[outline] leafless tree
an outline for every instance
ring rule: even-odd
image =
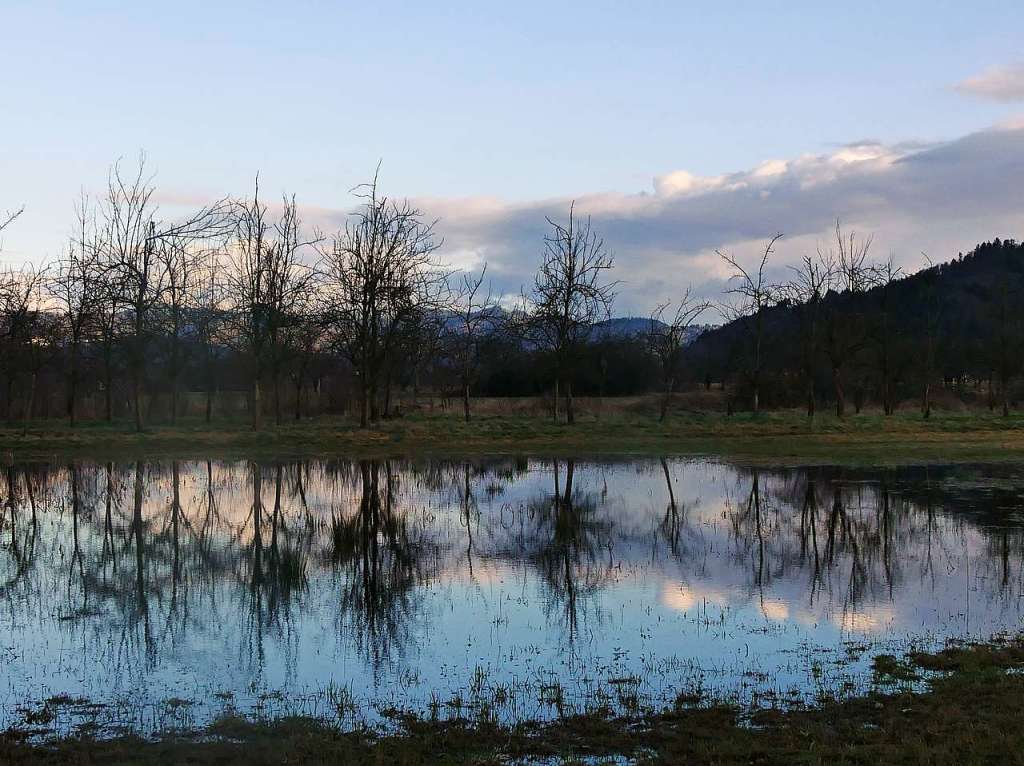
[[[117,350],[120,342],[127,331],[125,317],[121,309],[121,293],[117,275],[110,267],[104,251],[101,257],[96,284],[97,297],[94,309],[94,318],[92,330],[90,334],[99,347],[102,369],[102,380],[101,384],[104,395],[104,417],[107,422],[112,422],[114,415],[114,388],[115,372],[119,365]]]
[[[593,230],[589,216],[583,222],[577,218],[573,202],[569,210],[568,220],[564,225],[548,218],[549,234],[545,237],[542,261],[531,291],[524,297],[520,324],[526,331],[525,336],[535,347],[551,356],[554,364],[553,420],[558,423],[560,386],[564,388],[567,424],[575,423],[572,390],[572,376],[582,347],[589,339],[595,322],[609,317],[618,282],[606,282],[606,273],[614,267],[613,257],[606,251],[604,240]]]
[[[129,363],[133,389],[133,405],[136,429],[143,429],[143,406],[146,372],[154,309],[163,301],[168,287],[168,275],[160,256],[161,247],[171,246],[188,249],[195,243],[217,236],[223,230],[225,203],[221,201],[203,208],[179,223],[165,223],[158,218],[159,212],[153,198],[154,188],[145,168],[145,157],[141,155],[135,173],[122,173],[121,162],[115,163],[109,177],[107,193],[102,206],[104,221],[103,252],[120,307],[127,314]]]
[[[218,388],[218,350],[227,344],[226,329],[228,324],[225,309],[225,281],[222,276],[226,258],[223,248],[212,247],[202,249],[198,262],[194,264],[192,325],[199,356],[199,366],[206,393],[205,412],[205,422],[211,423],[213,415],[214,401]]]
[[[16,314],[12,312],[19,303],[19,291],[17,273],[13,268],[0,269],[0,324],[0,329],[2,344],[0,348],[0,367],[7,382],[5,404],[8,420],[10,416],[13,383],[14,360],[11,355],[14,331],[12,327]],[[23,207],[0,215],[0,234],[23,212]]]
[[[894,286],[902,277],[902,271],[895,263],[894,255],[890,254],[889,258],[873,267],[871,283],[877,292],[878,300],[869,332],[876,352],[883,411],[886,416],[892,415],[895,409],[894,394],[894,381],[897,367],[896,348],[899,324],[893,315],[897,308],[894,304]]]
[[[311,289],[304,293],[293,310],[294,320],[286,325],[283,334],[283,360],[286,364],[295,392],[294,419],[298,421],[303,417],[303,396],[310,372],[318,356],[323,350],[325,335],[325,325],[315,291]]]
[[[819,253],[818,257],[805,256],[797,266],[789,266],[793,277],[782,287],[783,293],[793,306],[797,316],[800,332],[800,364],[806,392],[806,411],[808,417],[814,417],[816,411],[815,376],[821,341],[821,327],[822,303],[830,287],[835,266],[830,258]]]
[[[659,306],[652,315],[648,337],[649,346],[658,359],[662,373],[663,395],[660,409],[659,422],[664,422],[680,373],[685,349],[689,342],[691,329],[697,318],[711,307],[711,301],[701,301],[692,296],[692,289],[688,286],[672,314],[666,314],[673,304],[665,303]]]
[[[0,234],[16,219],[24,212],[24,207],[18,207],[20,208],[0,214]]]
[[[720,306],[719,311],[728,321],[736,321],[744,333],[749,349],[747,356],[746,372],[752,391],[752,408],[755,413],[760,412],[760,399],[764,366],[764,312],[778,302],[780,289],[769,281],[766,271],[770,258],[783,234],[778,233],[769,240],[764,249],[755,269],[748,269],[742,266],[734,256],[721,251],[715,251],[732,271],[726,291],[726,299]]]
[[[21,269],[7,268],[0,271],[0,327],[3,333],[0,354],[3,358],[6,393],[7,418],[10,422],[14,418],[13,405],[15,381],[23,375],[28,375],[23,421],[27,424],[33,408],[38,373],[44,359],[44,352],[52,349],[53,328],[47,326],[48,317],[43,308],[44,291],[48,278],[47,269],[28,264]]]
[[[315,231],[309,239],[304,236],[294,197],[284,197],[280,216],[272,222],[268,208],[259,198],[258,178],[253,198],[234,202],[232,215],[233,231],[228,253],[229,266],[226,273],[227,307],[241,351],[248,356],[252,365],[252,421],[254,429],[260,429],[262,421],[262,381],[267,373],[271,374],[277,422],[281,422],[280,391],[285,333],[290,324],[301,320],[297,310],[312,288],[316,272],[304,263],[303,254],[317,245],[322,238]]]
[[[481,345],[495,331],[501,312],[489,286],[485,293],[482,288],[486,276],[487,266],[485,263],[479,274],[462,273],[453,304],[453,315],[445,330],[445,346],[457,366],[463,401],[464,418],[467,423],[471,418],[471,389],[476,379],[479,367]]]
[[[167,376],[171,389],[170,415],[172,425],[176,424],[180,408],[180,396],[181,378],[187,363],[187,343],[186,332],[192,333],[192,323],[202,279],[205,250],[194,248],[188,238],[170,234],[156,243],[156,257],[163,276],[163,288],[159,303],[154,307],[155,319],[158,325],[160,337],[166,341],[167,346],[165,359]]]
[[[418,316],[418,321],[410,326],[410,331],[404,334],[399,353],[391,355],[405,361],[401,365],[400,374],[411,379],[413,403],[417,405],[422,376],[436,370],[450,360],[445,357],[447,350],[446,342],[450,328],[447,322],[451,306],[455,305],[450,284],[447,289],[439,290],[436,299],[436,310],[431,312],[421,312]]]
[[[445,289],[445,275],[431,259],[440,244],[434,233],[435,222],[425,221],[420,211],[407,201],[395,201],[380,193],[376,175],[373,181],[355,189],[363,202],[342,230],[336,234],[320,265],[323,281],[324,314],[328,318],[332,343],[351,363],[359,380],[360,424],[363,429],[380,418],[381,395],[389,399],[390,373],[403,340],[431,314],[439,309]]]
[[[81,375],[83,345],[88,341],[96,323],[96,313],[103,298],[102,281],[102,262],[95,220],[91,213],[88,199],[84,194],[77,209],[77,228],[69,243],[67,256],[56,264],[55,271],[46,286],[60,322],[66,342],[68,358],[67,397],[66,414],[71,428],[76,427],[78,415],[78,392]]]
[[[833,289],[838,294],[829,304],[830,308],[826,314],[823,350],[829,362],[836,403],[836,415],[841,418],[845,416],[846,397],[844,385],[844,372],[864,346],[866,341],[865,317],[856,307],[856,296],[870,288],[872,281],[872,269],[868,259],[873,236],[862,236],[851,230],[845,233],[837,219],[834,245],[826,251],[819,251],[819,257],[835,263]]]
[[[924,420],[930,418],[931,410],[931,387],[935,373],[936,347],[942,308],[937,286],[938,278],[938,268],[934,266],[926,253],[922,254],[929,266],[921,273],[922,285],[925,295],[925,331],[922,374],[923,380],[921,409]]]

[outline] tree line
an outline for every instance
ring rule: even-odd
[[[455,274],[433,257],[441,242],[433,222],[411,203],[384,195],[376,179],[355,189],[360,204],[342,228],[329,236],[303,224],[294,195],[271,205],[261,196],[258,179],[251,196],[220,199],[176,221],[162,219],[144,157],[131,171],[120,161],[112,167],[105,193],[97,199],[83,196],[76,208],[76,225],[63,256],[45,265],[0,270],[0,370],[6,419],[27,424],[37,413],[37,394],[41,378],[62,390],[69,425],[78,425],[83,396],[101,393],[105,420],[113,420],[124,403],[141,432],[155,388],[169,397],[168,420],[178,422],[183,390],[206,391],[205,419],[212,420],[218,391],[245,388],[253,427],[259,429],[267,410],[282,423],[286,385],[295,398],[295,418],[302,416],[303,391],[329,374],[348,379],[362,427],[393,414],[393,392],[426,374],[458,386],[468,421],[484,343],[512,340],[550,358],[569,422],[573,420],[572,370],[595,322],[610,315],[615,286],[602,277],[614,263],[589,223],[570,210],[566,222],[551,221],[536,281],[507,308],[485,284],[486,271]],[[13,224],[19,210],[0,221],[0,229]]]
[[[785,279],[771,279],[782,234],[770,238],[753,267],[719,251],[731,277],[721,301],[700,300],[689,288],[623,333],[608,329],[617,289],[613,257],[591,222],[570,207],[564,220],[548,219],[536,275],[518,296],[497,295],[488,283],[486,263],[476,272],[453,272],[435,257],[442,243],[436,224],[411,203],[384,195],[376,177],[355,189],[359,206],[339,230],[329,235],[303,223],[294,195],[267,203],[257,181],[250,196],[219,199],[177,220],[163,219],[142,157],[132,169],[116,162],[102,196],[80,198],[65,253],[49,264],[0,269],[0,398],[9,424],[47,415],[55,391],[70,426],[80,423],[85,398],[94,404],[91,415],[110,421],[127,412],[141,432],[158,393],[166,402],[164,418],[174,425],[182,415],[184,392],[205,393],[205,420],[214,419],[219,393],[243,391],[253,427],[302,415],[307,392],[334,386],[328,409],[354,410],[363,428],[399,413],[397,392],[441,391],[461,400],[462,416],[470,420],[474,395],[546,395],[554,421],[575,422],[574,396],[660,392],[658,410],[664,420],[680,389],[719,386],[729,409],[803,405],[812,417],[822,402],[832,402],[839,417],[871,400],[890,415],[913,388],[925,418],[931,413],[935,381],[985,382],[990,405],[1009,412],[1022,338],[1013,302],[1024,277],[1021,247],[1012,241],[989,243],[965,258],[906,277],[892,259],[870,260],[871,239],[836,225],[832,243],[789,268]],[[18,210],[0,217],[0,231],[16,222]],[[706,328],[717,313],[722,326]]]

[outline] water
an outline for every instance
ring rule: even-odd
[[[13,465],[0,472],[0,724],[44,732],[156,730],[202,725],[228,712],[251,716],[312,715],[350,725],[385,725],[395,709],[436,716],[481,716],[506,721],[540,718],[602,706],[626,712],[719,699],[762,705],[802,704],[867,688],[872,655],[1021,628],[1024,571],[1024,465],[885,468],[759,468],[713,460],[654,460],[488,459],[468,461],[142,462]]]

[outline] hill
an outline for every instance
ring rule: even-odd
[[[992,398],[996,390],[1013,400],[1012,383],[1019,371],[1022,346],[1021,298],[1024,294],[1024,243],[995,239],[949,261],[890,281],[876,279],[870,290],[829,292],[816,304],[798,304],[786,299],[761,312],[761,353],[758,365],[755,342],[758,322],[746,316],[708,330],[692,345],[690,359],[691,374],[700,379],[730,380],[739,391],[749,393],[756,384],[772,403],[792,403],[807,393],[796,384],[801,377],[822,398],[837,400],[851,394],[856,405],[865,400],[897,399],[927,394],[926,386],[940,381],[966,392],[984,390]]]

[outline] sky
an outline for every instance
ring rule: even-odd
[[[874,236],[874,253],[914,270],[928,257],[944,261],[994,236],[1021,238],[1024,215],[1024,64],[1024,2],[786,3],[588,2],[449,3],[65,2],[0,0],[0,212],[25,205],[25,213],[4,232],[0,261],[13,264],[59,257],[72,230],[75,203],[82,192],[101,193],[112,162],[145,152],[167,218],[210,199],[250,192],[257,171],[265,194],[295,193],[307,224],[329,233],[341,226],[355,204],[351,188],[371,177],[379,161],[384,192],[415,201],[445,239],[438,257],[456,268],[478,269],[485,262],[498,291],[518,292],[539,264],[547,216],[563,219],[573,198],[612,251],[621,285],[616,314],[644,314],[692,284],[697,293],[714,295],[727,275],[716,248],[750,260],[777,231],[785,235],[774,256],[775,273],[827,243],[836,221]]]

